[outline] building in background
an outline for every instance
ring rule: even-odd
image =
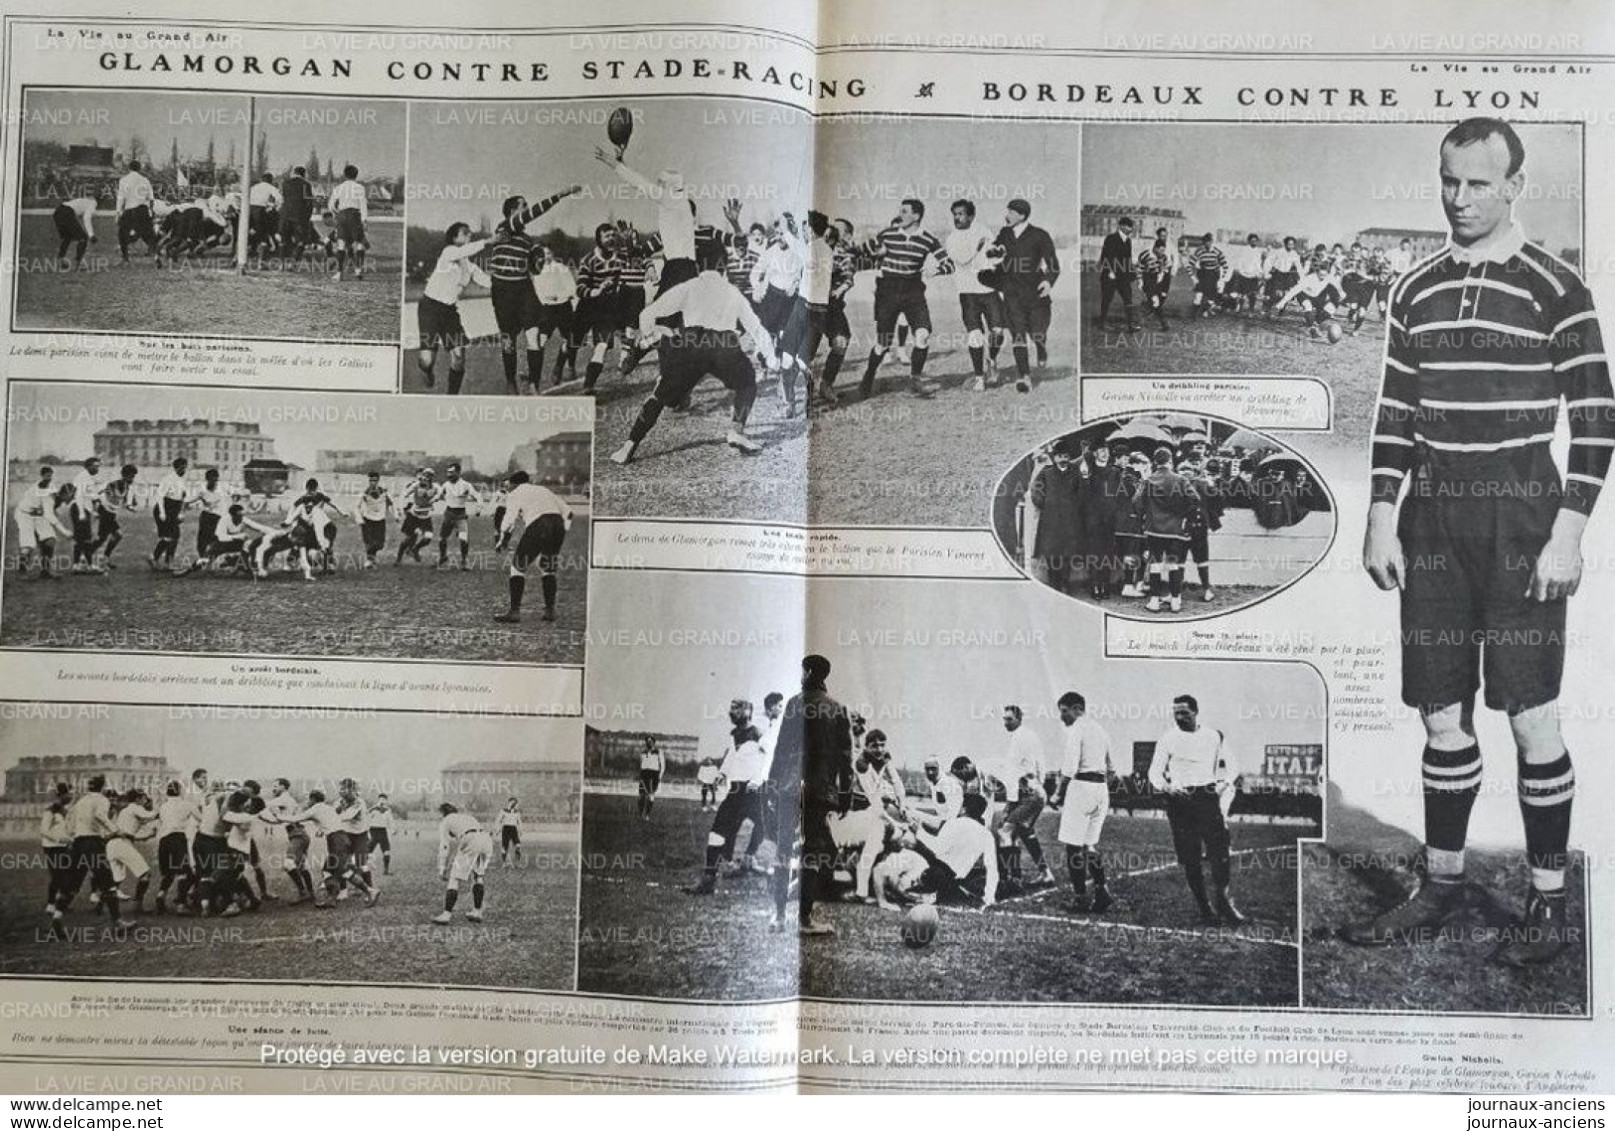
[[[215,466],[226,480],[241,480],[248,465],[255,461],[276,460],[275,439],[264,433],[258,423],[219,421],[198,419],[111,419],[93,435],[94,454],[100,457],[105,467],[116,468],[132,463],[146,473],[166,473],[175,458],[185,457],[197,473]]]
[[[450,802],[488,823],[511,797],[517,797],[524,821],[540,823],[574,823],[581,814],[581,772],[574,761],[535,759],[530,760],[468,760],[455,763],[443,769],[439,785],[442,801]]]
[[[568,493],[586,492],[592,474],[592,437],[588,431],[570,431],[558,433],[542,440],[533,439],[517,445],[509,459],[509,471],[526,470],[539,484]]]
[[[633,776],[638,774],[640,755],[647,737],[655,738],[664,758],[664,776],[693,778],[699,757],[699,742],[695,735],[634,731],[601,730],[586,726],[584,748],[584,771],[587,776],[597,778]]]
[[[131,789],[142,789],[155,798],[161,797],[166,784],[179,776],[165,757],[100,753],[73,755],[22,756],[6,771],[4,801],[46,804],[54,795],[57,784],[65,781],[76,795],[85,792],[90,778],[99,774],[106,777],[106,787],[121,792]]]
[[[1154,241],[1156,229],[1165,228],[1169,246],[1176,246],[1186,233],[1186,218],[1180,210],[1160,207],[1107,204],[1084,204],[1082,208],[1079,253],[1082,268],[1092,268],[1097,264],[1105,237],[1116,230],[1117,223],[1123,217],[1130,217],[1134,223],[1133,247],[1135,255],[1142,253]]]

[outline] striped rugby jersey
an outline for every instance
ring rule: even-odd
[[[721,229],[707,223],[700,223],[695,226],[695,245],[698,249],[704,242],[714,241],[721,244],[728,251],[747,242],[745,236]],[[664,251],[664,241],[659,232],[637,235],[636,251],[648,258]]]
[[[1227,268],[1227,259],[1222,250],[1214,245],[1203,245],[1190,252],[1189,259],[1195,270],[1200,271],[1216,270],[1220,272]]]
[[[1138,256],[1138,265],[1140,272],[1148,275],[1165,274],[1170,272],[1169,264],[1165,253],[1156,252],[1153,248],[1147,248]]]
[[[1372,500],[1395,502],[1413,465],[1417,444],[1460,458],[1496,453],[1551,442],[1563,402],[1571,438],[1561,506],[1589,515],[1605,479],[1615,441],[1615,404],[1601,333],[1590,294],[1574,269],[1524,237],[1517,227],[1487,255],[1470,256],[1450,245],[1417,265],[1393,288],[1383,374],[1373,439]]]
[[[907,231],[894,226],[887,228],[854,250],[860,254],[877,258],[879,278],[920,278],[927,259],[934,260],[939,274],[948,274],[955,269],[936,236],[919,228]]]
[[[650,262],[649,258],[641,255],[629,255],[623,260],[619,274],[619,282],[621,286],[643,288],[647,280]]]
[[[758,257],[758,250],[748,244],[730,248],[726,271],[729,282],[744,293],[750,293],[750,282],[752,269]]]
[[[567,195],[563,193],[552,196],[518,211],[498,227],[488,249],[485,272],[496,282],[525,282],[542,267],[537,242],[524,231],[526,225],[550,209]]]
[[[596,246],[581,260],[576,274],[579,295],[587,297],[599,288],[603,294],[617,287],[623,264],[622,258],[615,254],[605,254]]]

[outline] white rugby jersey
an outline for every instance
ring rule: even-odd
[[[552,491],[540,485],[532,483],[522,483],[512,490],[506,502],[502,531],[507,532],[514,530],[518,522],[531,522],[544,515],[552,514],[561,516],[570,527],[572,515],[570,507]]]
[[[944,251],[957,268],[953,277],[959,294],[990,294],[992,289],[978,280],[977,273],[992,266],[986,251],[995,244],[995,236],[978,222],[965,229],[952,229],[943,242]]]
[[[455,509],[465,509],[472,504],[481,504],[481,495],[470,482],[462,478],[455,480],[445,480],[441,486],[441,493],[446,506]]]
[[[1192,731],[1185,731],[1175,724],[1165,731],[1157,741],[1149,772],[1150,784],[1157,790],[1172,788],[1196,788],[1211,785],[1220,786],[1237,775],[1232,762],[1224,752],[1222,732],[1201,726]]]
[[[1084,715],[1075,720],[1066,730],[1064,742],[1065,752],[1064,775],[1075,778],[1079,773],[1105,773],[1111,768],[1110,749],[1110,738],[1102,726],[1088,716]]]

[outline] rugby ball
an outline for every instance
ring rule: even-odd
[[[1332,344],[1337,344],[1343,339],[1343,330],[1339,323],[1331,321],[1328,325],[1326,332],[1327,340]]]
[[[921,949],[928,945],[935,939],[939,929],[939,916],[934,904],[922,903],[912,907],[905,913],[900,933],[904,945],[912,949]]]
[[[607,125],[607,134],[609,141],[620,149],[626,146],[631,138],[633,123],[631,112],[625,107],[618,107],[609,114]]]

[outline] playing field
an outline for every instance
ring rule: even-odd
[[[89,245],[81,271],[62,267],[56,257],[58,242],[50,215],[24,214],[20,221],[14,327],[18,329],[158,333],[233,338],[397,343],[399,339],[398,308],[401,284],[402,222],[372,219],[367,228],[372,245],[362,280],[349,276],[339,283],[311,263],[286,273],[274,259],[244,275],[236,274],[233,249],[213,249],[183,267],[157,267],[138,240],[131,249],[131,263],[120,263],[113,218],[97,223],[98,242]]]
[[[505,870],[496,863],[487,876],[486,919],[480,924],[468,923],[462,914],[471,897],[463,890],[456,920],[445,927],[429,922],[442,909],[443,885],[436,870],[436,829],[424,827],[395,833],[391,875],[378,879],[383,895],[373,908],[354,898],[326,910],[276,903],[230,918],[146,914],[128,917],[127,937],[114,937],[107,919],[91,910],[87,891],[81,892],[63,922],[65,938],[50,939],[42,913],[48,876],[38,863],[8,868],[0,898],[0,974],[163,979],[288,980],[304,984],[353,982],[572,989],[574,964],[576,864],[572,840],[547,842],[529,835],[524,867]],[[0,842],[9,859],[35,860],[38,841]],[[289,899],[294,889],[284,875],[269,875],[270,892]]]
[[[1372,309],[1359,332],[1331,345],[1326,339],[1310,337],[1301,315],[1293,308],[1272,322],[1260,316],[1222,313],[1208,319],[1191,318],[1192,281],[1184,275],[1174,279],[1168,299],[1166,332],[1139,304],[1140,332],[1126,332],[1119,302],[1112,305],[1108,330],[1099,330],[1090,324],[1098,312],[1098,277],[1090,271],[1083,276],[1082,372],[1086,375],[1133,374],[1240,374],[1318,377],[1331,389],[1337,439],[1355,440],[1367,437],[1380,384],[1385,325]]]
[[[797,522],[846,524],[983,527],[989,524],[992,492],[1010,466],[1038,444],[1078,425],[1076,289],[1061,281],[1050,336],[1050,365],[1032,394],[1016,393],[1009,349],[1000,357],[1010,383],[982,393],[973,392],[956,295],[947,284],[932,284],[930,306],[935,329],[926,370],[934,395],[923,399],[907,392],[907,369],[889,355],[870,401],[858,402],[857,389],[872,342],[872,298],[866,281],[849,295],[848,310],[854,336],[836,385],[844,404],[811,419],[785,417],[777,380],[763,377],[748,434],[766,447],[759,455],[745,456],[725,445],[732,397],[715,379],[702,382],[687,414],[666,413],[627,469],[597,459],[595,497],[602,514],[645,516],[687,515]],[[607,455],[626,440],[630,426],[657,379],[656,358],[649,355],[627,379],[618,372],[614,353],[598,385],[597,451]],[[464,394],[503,394],[505,387],[497,343],[488,339],[468,347]],[[428,392],[409,349],[403,355],[402,388],[407,392]],[[484,333],[476,305],[462,302],[462,317],[474,338]],[[554,344],[546,357],[544,391],[552,391]],[[446,359],[438,357],[436,391],[446,382]],[[560,386],[561,393],[576,393],[582,382]],[[821,374],[825,351],[822,346],[813,373]]]
[[[1234,897],[1254,923],[1237,930],[1200,927],[1173,857],[1165,820],[1114,815],[1104,829],[1115,907],[1101,917],[1068,912],[1064,864],[1056,863],[1057,886],[1004,901],[991,910],[943,907],[939,939],[920,952],[903,946],[897,913],[846,902],[825,909],[838,934],[801,939],[794,933],[770,934],[767,880],[755,874],[721,882],[717,895],[697,898],[679,890],[699,877],[710,816],[689,800],[663,797],[648,823],[637,820],[633,796],[585,793],[579,960],[579,990],[672,998],[747,999],[791,996],[798,976],[805,996],[841,999],[1040,1001],[1293,1006],[1297,1001],[1295,829],[1237,823],[1233,828]],[[1045,814],[1038,829],[1044,845],[1054,852],[1057,814]]]
[[[1524,852],[1466,851],[1466,872],[1471,882],[1467,907],[1444,929],[1442,938],[1427,945],[1366,948],[1349,945],[1339,937],[1340,928],[1392,906],[1412,889],[1412,878],[1405,867],[1381,866],[1379,862],[1411,862],[1421,850],[1417,838],[1331,798],[1329,808],[1329,842],[1306,846],[1302,868],[1305,937],[1303,975],[1304,1004],[1315,1008],[1586,1016],[1588,1004],[1584,858],[1574,853],[1567,877],[1568,901],[1567,920],[1574,932],[1572,945],[1551,964],[1520,971],[1487,962],[1501,931],[1520,915],[1530,883]]]
[[[261,582],[242,575],[205,572],[182,576],[150,569],[145,559],[156,539],[153,524],[145,514],[124,518],[125,538],[114,556],[119,569],[102,576],[65,576],[51,583],[18,576],[14,551],[7,555],[0,604],[0,641],[4,646],[129,651],[423,658],[447,660],[580,664],[584,656],[589,521],[576,517],[562,550],[556,622],[544,622],[537,569],[530,570],[521,624],[497,624],[490,618],[507,607],[507,555],[494,553],[491,518],[471,517],[471,570],[435,569],[436,543],[422,552],[423,563],[392,564],[399,537],[394,523],[379,568],[366,572],[357,530],[345,522],[336,537],[336,571],[306,583],[298,572],[274,572]],[[190,562],[194,544],[194,525],[186,521],[179,560]],[[70,546],[57,541],[58,570],[67,569]]]

